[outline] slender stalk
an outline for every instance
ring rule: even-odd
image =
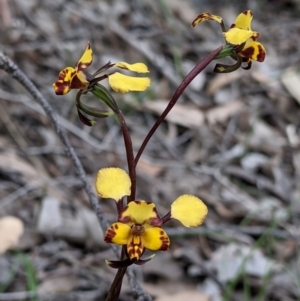
[[[120,123],[124,141],[126,152],[128,166],[128,170],[131,181],[131,194],[128,198],[128,202],[129,202],[135,199],[136,187],[136,173],[135,168],[133,148],[131,139],[126,122],[124,116],[122,112],[119,108],[113,96],[109,93],[105,87],[97,83],[91,91],[95,95],[104,101],[113,111],[117,116]],[[80,97],[77,98],[77,104],[79,101]]]
[[[112,284],[111,285],[110,289],[106,298],[106,301],[113,301],[118,300],[120,293],[121,288],[124,275],[125,275],[126,271],[127,268],[121,268],[123,269],[118,269],[118,271],[116,275]]]
[[[118,269],[118,271],[115,277],[113,282],[110,287],[108,294],[105,301],[112,301],[117,300],[120,294],[123,281],[123,278],[126,272],[127,268],[120,268],[122,269]],[[126,257],[125,252],[126,254],[125,247],[123,245],[120,257],[120,260],[124,260]]]
[[[135,199],[136,189],[136,171],[135,167],[136,167],[134,160],[134,156],[132,142],[124,116],[121,110],[118,109],[116,113],[119,119],[121,126],[124,141],[126,152],[128,166],[128,170],[131,181],[131,194],[128,198],[128,202],[132,201]]]
[[[145,138],[134,160],[134,162],[135,166],[136,166],[140,158],[140,157],[148,143],[151,138],[159,126],[164,120],[165,118],[174,106],[179,98],[182,94],[186,88],[197,75],[210,63],[221,50],[224,46],[221,46],[215,50],[208,55],[199,62],[190,72],[183,80],[182,82],[176,90],[173,96],[168,105],[164,111],[157,120]]]

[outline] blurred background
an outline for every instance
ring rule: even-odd
[[[99,168],[115,165],[126,169],[126,159],[122,137],[114,117],[100,120],[91,128],[80,124],[74,104],[76,91],[63,96],[55,96],[52,86],[62,68],[75,65],[89,41],[94,52],[94,60],[89,69],[92,73],[109,61],[145,62],[150,68],[151,87],[143,93],[113,94],[125,115],[136,152],[156,119],[160,115],[183,78],[200,59],[224,43],[219,23],[205,22],[193,28],[189,25],[199,13],[208,12],[222,16],[227,29],[242,10],[251,9],[254,15],[252,29],[261,33],[260,42],[266,47],[267,55],[263,63],[253,62],[251,70],[238,70],[232,73],[219,75],[213,73],[214,61],[193,81],[171,113],[152,138],[138,165],[138,198],[154,202],[162,216],[168,212],[170,204],[181,194],[188,193],[200,196],[210,209],[204,225],[196,229],[185,229],[174,221],[166,225],[172,243],[169,252],[158,252],[151,262],[134,270],[143,288],[157,301],[201,301],[236,300],[279,301],[300,300],[299,230],[300,220],[300,71],[300,2],[296,0],[252,0],[244,1],[210,0],[109,0],[64,1],[60,0],[0,0],[0,49],[18,64],[60,115],[60,122],[76,150],[92,184]],[[106,266],[104,259],[116,259],[108,245],[103,242],[103,235],[75,170],[50,122],[41,109],[17,82],[0,70],[0,232],[4,217],[15,216],[24,226],[24,233],[12,251],[0,246],[0,300],[103,300],[116,271]],[[116,221],[115,204],[111,201],[100,201],[110,222]],[[135,300],[126,279],[119,299],[123,301]],[[94,98],[87,96],[86,103],[103,108]],[[13,229],[4,233],[13,235]]]

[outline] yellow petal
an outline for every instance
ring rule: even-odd
[[[119,221],[126,223],[132,223],[140,225],[149,224],[147,225],[152,224],[152,220],[160,219],[159,218],[156,209],[155,204],[153,203],[148,202],[144,201],[131,201],[124,210],[119,218]]]
[[[142,238],[142,242],[145,248],[155,251],[156,250],[168,250],[170,243],[169,237],[168,236],[164,230],[159,227],[152,227],[145,230],[141,237]]]
[[[89,42],[83,54],[79,60],[76,65],[76,69],[80,71],[85,69],[92,63],[93,53]]]
[[[249,39],[252,38],[256,39],[261,35],[257,32],[255,32],[241,29],[237,28],[232,28],[227,31],[228,32],[223,33],[224,36],[226,41],[231,44],[235,45],[239,45],[245,42]]]
[[[119,168],[104,168],[99,170],[96,181],[96,189],[99,195],[103,198],[111,198],[118,201],[124,196],[130,195],[131,181],[129,175],[123,170]]]
[[[148,67],[145,64],[141,63],[129,64],[125,62],[119,62],[114,65],[119,68],[128,70],[139,73],[149,73]]]
[[[171,217],[180,221],[184,226],[189,227],[196,227],[202,224],[207,214],[208,210],[205,204],[198,198],[192,195],[182,195],[173,202],[171,206]]]
[[[112,89],[117,92],[124,93],[131,91],[143,91],[147,89],[150,85],[150,78],[144,77],[143,78],[139,77],[133,77],[121,74],[122,73],[117,72],[109,76],[108,80]]]
[[[203,13],[199,15],[193,20],[192,25],[193,27],[197,25],[198,23],[209,20],[215,21],[221,24],[222,22],[222,18],[219,16],[213,15],[209,13]]]
[[[249,10],[245,10],[240,14],[238,16],[234,22],[231,26],[231,28],[235,28],[234,27],[245,30],[250,31],[251,31],[251,22],[253,17],[253,13]]]
[[[121,245],[125,245],[130,241],[131,237],[131,228],[127,225],[122,223],[116,222],[118,223],[113,223],[108,229],[106,232],[104,240],[105,240],[105,242],[117,244]]]
[[[265,58],[266,52],[265,48],[264,47],[261,43],[257,42],[252,39],[249,39],[243,48],[243,50],[238,53],[240,56],[254,60],[261,62],[263,62]]]

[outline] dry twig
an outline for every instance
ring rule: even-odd
[[[103,231],[105,232],[109,225],[98,201],[98,198],[93,191],[92,187],[88,181],[82,164],[68,138],[59,123],[58,116],[48,102],[35,86],[26,75],[25,73],[21,71],[15,63],[7,57],[4,53],[0,52],[0,69],[2,69],[21,84],[43,108],[46,114],[51,121],[57,133],[65,148],[66,153],[71,159],[78,175],[89,198],[92,207],[96,214]],[[147,301],[152,300],[150,296],[144,293],[131,269],[127,269],[127,274],[130,283],[134,292],[137,296],[139,301],[143,300]],[[117,256],[119,256],[119,248],[112,244],[110,245]]]

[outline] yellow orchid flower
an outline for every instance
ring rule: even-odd
[[[67,67],[59,72],[59,78],[53,85],[54,90],[57,95],[63,95],[68,93],[72,89],[80,89],[78,90],[88,89],[89,83],[92,78],[89,74],[84,71],[92,62],[92,58],[93,54],[89,42],[87,47],[82,56],[76,64],[75,68]]]
[[[242,61],[248,64],[247,70],[251,67],[251,61],[254,60],[259,62],[263,62],[265,58],[266,52],[264,46],[260,43],[256,41],[260,36],[259,32],[252,31],[251,26],[251,22],[253,17],[253,13],[249,10],[245,10],[240,14],[238,16],[228,31],[226,31],[222,18],[218,16],[207,13],[199,14],[192,23],[193,27],[203,21],[212,20],[217,22],[221,25],[226,43],[233,45],[239,46],[241,47],[237,47],[235,52],[238,56],[242,58]]]
[[[145,91],[150,84],[150,79],[147,77],[134,77],[125,75],[118,72],[103,75],[97,79],[95,76],[88,73],[85,69],[92,64],[93,57],[93,53],[89,42],[82,56],[77,63],[75,67],[67,67],[61,71],[60,71],[58,80],[53,85],[54,90],[57,95],[62,95],[66,94],[73,89],[85,90],[89,88],[91,83],[95,84],[99,81],[108,78],[108,81],[112,89],[117,92],[123,93],[131,91]],[[109,63],[99,69],[96,73],[97,74],[112,67],[123,69],[138,73],[149,73],[148,69],[146,65],[142,63],[129,64],[124,62],[113,63]]]
[[[162,218],[159,217],[154,203],[143,201],[132,201],[123,209],[123,197],[130,195],[131,181],[127,172],[119,168],[106,168],[99,170],[96,181],[96,189],[99,195],[103,198],[110,198],[115,200],[119,209],[119,213],[118,222],[112,224],[106,232],[104,240],[107,242],[126,246],[126,254],[127,258],[123,261],[106,261],[112,267],[118,268],[127,266],[133,263],[142,264],[151,259],[142,260],[141,257],[146,249],[154,251],[160,250],[165,251],[169,249],[170,241],[167,233],[160,227],[165,223],[171,219],[176,219],[182,223],[185,227],[196,227],[202,224],[208,212],[206,205],[198,198],[192,195],[183,195],[178,198],[172,203],[170,212]]]

